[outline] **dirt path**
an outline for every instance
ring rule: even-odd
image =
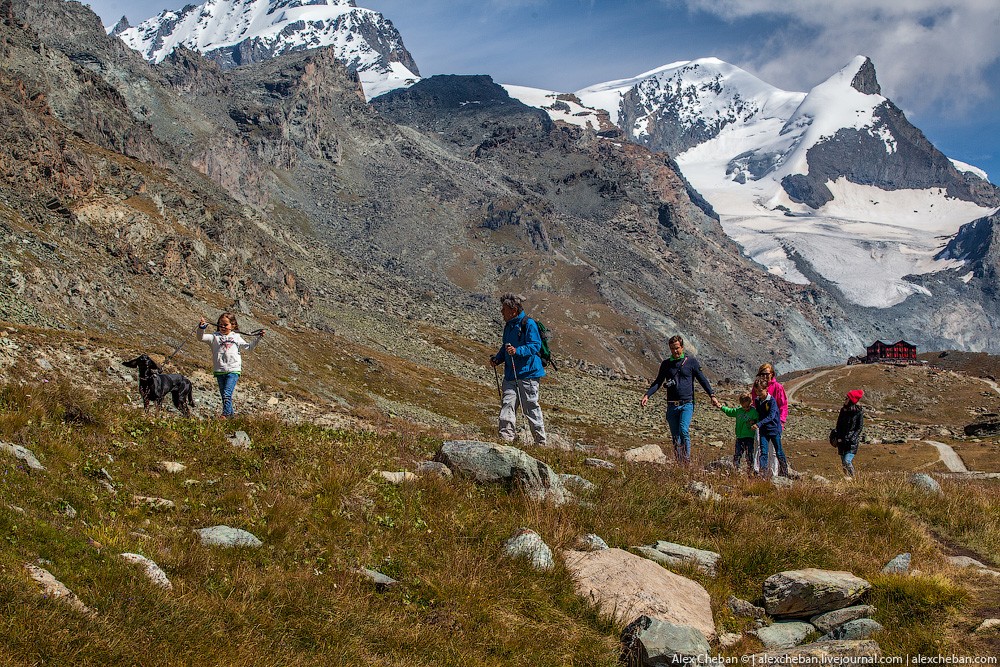
[[[798,390],[809,384],[817,379],[826,375],[836,370],[840,370],[840,366],[819,371],[813,374],[801,377],[791,381],[785,387],[787,400],[791,401],[794,397]],[[851,369],[849,367],[846,372],[849,374]]]
[[[928,440],[922,441],[933,446],[938,450],[941,460],[949,471],[965,473],[970,472],[959,455],[954,450],[951,446],[940,442]]]
[[[995,382],[991,380],[986,378],[978,377],[977,379],[989,385],[996,393],[1000,394],[1000,386]]]

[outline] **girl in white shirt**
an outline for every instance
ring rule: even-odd
[[[253,337],[252,342],[247,342],[238,332],[238,323],[234,314],[225,311],[217,320],[217,332],[210,334],[205,331],[208,325],[204,317],[201,318],[196,333],[196,338],[211,345],[213,358],[213,371],[217,380],[222,401],[222,418],[233,417],[233,396],[237,381],[242,371],[242,351],[252,351],[264,336],[264,329],[260,330],[259,335]]]

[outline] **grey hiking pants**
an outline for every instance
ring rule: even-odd
[[[539,379],[519,379],[518,381],[508,380],[503,381],[502,402],[499,418],[499,433],[501,438],[509,443],[516,440],[515,426],[518,403],[522,404],[535,444],[545,444],[546,440],[543,417],[539,402]]]

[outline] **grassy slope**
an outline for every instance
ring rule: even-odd
[[[906,485],[901,475],[872,475],[856,484],[803,485],[787,492],[740,478],[708,479],[729,491],[724,502],[704,504],[682,490],[691,474],[671,468],[630,467],[614,473],[584,468],[582,452],[534,451],[559,471],[583,474],[599,486],[586,503],[548,509],[497,489],[427,478],[398,488],[372,478],[372,470],[410,468],[436,451],[441,433],[403,424],[371,430],[329,430],[262,417],[227,422],[150,417],[122,407],[128,397],[112,393],[94,395],[54,382],[3,388],[0,392],[0,439],[28,446],[45,461],[46,472],[29,474],[8,459],[0,459],[0,536],[1,656],[10,664],[143,664],[614,665],[618,626],[599,618],[574,592],[564,569],[546,575],[500,557],[500,544],[520,526],[535,528],[553,548],[569,546],[578,534],[595,531],[612,546],[626,547],[664,539],[719,551],[724,556],[717,580],[681,569],[710,589],[718,623],[728,630],[747,627],[722,609],[729,594],[757,600],[766,576],[785,569],[808,566],[849,570],[875,583],[871,597],[887,630],[879,639],[888,653],[973,653],[985,649],[968,639],[981,588],[991,586],[945,568],[933,532],[983,555],[1000,553],[995,485],[945,482],[945,499],[927,498]],[[23,573],[23,564],[39,560],[99,614],[86,619],[55,601],[42,599]],[[225,551],[198,546],[192,529],[223,523],[250,530],[264,541],[263,549]],[[164,568],[175,590],[162,593],[116,556],[128,550],[145,554]],[[376,568],[404,582],[402,587],[380,594],[352,573],[357,566]],[[879,575],[881,564],[907,550],[923,574],[914,578]],[[158,514],[135,505],[133,494],[172,498],[179,509]],[[235,427],[249,431],[255,445],[248,452],[232,449],[224,434]],[[156,460],[183,461],[189,469],[177,476],[155,473]],[[94,481],[100,467],[112,474],[118,494],[111,495]],[[67,502],[80,512],[74,520],[62,514]],[[735,651],[755,650],[748,638]]]

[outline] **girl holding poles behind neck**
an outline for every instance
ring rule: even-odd
[[[213,364],[213,372],[217,380],[222,401],[222,418],[234,417],[233,398],[236,384],[242,371],[242,351],[251,352],[259,343],[265,333],[263,329],[248,342],[237,332],[239,327],[236,317],[233,313],[225,312],[218,317],[216,332],[210,334],[206,332],[207,320],[202,316],[195,334],[197,339],[210,345],[212,350]]]

